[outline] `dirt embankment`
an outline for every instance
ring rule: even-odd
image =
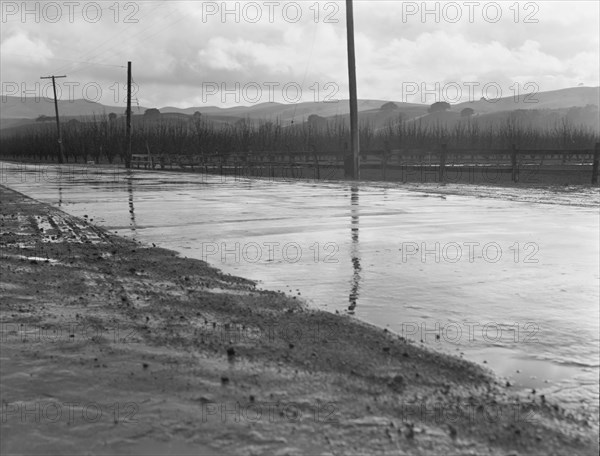
[[[1,322],[1,453],[86,454],[428,454],[586,454],[597,455],[597,426],[581,417],[569,416],[558,406],[535,394],[517,397],[477,365],[422,349],[388,332],[346,317],[307,309],[297,300],[277,293],[257,289],[252,282],[224,274],[200,261],[180,258],[174,252],[140,245],[111,235],[83,221],[0,186]]]

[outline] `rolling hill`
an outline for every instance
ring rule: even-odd
[[[574,123],[584,126],[599,129],[598,107],[600,103],[600,87],[577,87],[492,100],[481,100],[453,105],[447,112],[428,113],[429,105],[423,104],[395,102],[391,106],[387,100],[359,100],[360,122],[380,129],[397,122],[401,118],[406,121],[419,123],[423,126],[440,125],[451,127],[466,120],[459,113],[465,108],[473,108],[474,114],[471,118],[483,125],[504,123],[511,119],[527,120],[534,128],[549,126],[565,117],[572,119]],[[296,104],[264,103],[254,105],[223,108],[212,106],[182,108],[168,107],[159,108],[162,119],[188,118],[196,112],[200,112],[205,120],[218,124],[232,124],[240,120],[280,122],[283,126],[306,122],[310,115],[319,122],[336,121],[349,122],[349,105],[347,99],[329,103],[304,102]],[[38,99],[3,96],[0,113],[0,128],[4,130],[34,123],[39,116],[54,117],[54,106],[51,99],[44,98]],[[85,121],[114,112],[120,116],[124,113],[124,107],[108,106],[80,99],[71,101],[59,101],[59,110],[62,120],[76,119]],[[134,118],[141,117],[146,108],[133,107]],[[388,102],[387,109],[381,107]]]
[[[0,115],[0,119],[35,119],[41,115],[50,116],[55,116],[53,99],[45,98],[25,98],[9,96],[2,96]],[[66,101],[59,100],[58,105],[60,116],[73,117],[99,116],[113,112],[120,114],[124,113],[125,107],[108,106],[82,99]]]

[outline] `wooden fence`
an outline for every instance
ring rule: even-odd
[[[406,149],[362,151],[361,156],[361,178],[376,180],[413,180],[443,182],[455,182],[457,175],[472,175],[476,174],[502,176],[502,181],[518,183],[523,172],[527,175],[550,173],[558,179],[562,176],[576,176],[579,181],[597,185],[600,159],[600,142],[591,149],[521,149],[514,145],[509,149],[452,149],[443,144],[434,149]],[[343,178],[348,175],[349,159],[339,152],[320,152],[314,151],[301,153],[267,152],[224,157],[220,155],[205,156],[199,155],[137,155],[132,162],[137,167],[169,169],[188,169],[202,172],[241,176],[307,178],[318,179],[332,179]]]

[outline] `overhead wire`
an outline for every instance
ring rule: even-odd
[[[101,49],[112,44],[115,40],[120,40],[121,42],[130,40],[141,33],[155,26],[155,19],[150,24],[140,31],[128,37],[123,35],[131,30],[131,27],[126,27],[116,34],[96,45],[79,55],[78,62],[86,62],[94,59],[98,59],[101,55],[113,51],[114,53],[114,48],[110,48],[102,50]],[[86,68],[74,66],[70,69],[68,65],[64,65],[54,70],[54,72],[61,72],[70,71],[71,73],[75,73],[81,71]],[[138,23],[143,19],[161,7],[166,5],[166,3],[161,3],[153,8],[146,10],[143,15],[139,18]],[[173,10],[166,17],[174,13],[177,10]],[[164,16],[160,16],[160,20],[164,19]],[[103,60],[107,60],[107,58],[103,58],[99,63]]]
[[[125,68],[125,66],[123,65],[112,64],[92,62],[86,61],[82,61],[70,59],[66,59],[57,57],[47,57],[48,60],[55,60],[72,62],[79,63],[85,63],[91,65],[103,66],[112,67]],[[4,56],[9,55],[23,57],[31,57],[31,54],[22,54],[9,52],[7,53],[3,53]],[[58,73],[60,71],[50,71],[54,73]]]
[[[70,75],[79,73],[92,66],[105,66],[110,67],[125,68],[125,66],[105,63],[101,62],[113,57],[109,56],[101,58],[100,61],[91,61],[114,49],[108,49],[100,50],[115,40],[120,38],[120,36],[132,29],[121,30],[119,34],[100,43],[82,54],[81,58],[88,56],[90,60],[58,59],[57,60],[69,61],[69,64],[63,65],[54,70],[54,72],[64,72],[67,70]],[[161,27],[156,31],[154,31],[157,20],[163,21],[179,11],[174,7],[168,14],[158,17],[147,26],[133,34],[123,38],[129,41],[137,38],[137,41],[147,40],[152,37],[157,35],[172,27],[182,20],[187,16],[182,16],[169,24]],[[160,7],[167,3],[163,3],[152,9],[145,12],[145,16],[149,15]],[[139,97],[134,99],[137,106],[138,112],[142,109],[139,104]],[[152,28],[152,33],[146,33]]]
[[[311,64],[315,46],[317,33],[317,23],[315,20],[313,27],[313,37],[309,57],[306,64],[304,73],[301,86],[301,90],[304,90],[304,86],[307,75]],[[294,123],[296,114],[297,108],[298,103],[295,103],[291,123],[292,124]]]
[[[138,113],[142,110],[141,109],[139,103],[139,99],[137,96],[134,99],[137,107]],[[131,80],[132,84],[132,86],[137,86],[139,89],[139,85],[132,76]],[[136,91],[136,96],[137,94],[138,92],[139,91]]]

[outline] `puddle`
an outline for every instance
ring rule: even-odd
[[[588,188],[517,188],[450,184],[445,186],[389,183],[363,183],[355,185],[346,182],[265,180],[170,172],[137,171],[132,174],[105,174],[87,168],[86,174],[59,183],[28,180],[28,170],[20,166],[21,181],[13,183],[9,174],[6,183],[19,191],[81,217],[85,215],[108,230],[181,253],[187,257],[205,260],[224,271],[256,281],[260,287],[284,292],[318,308],[351,315],[400,334],[409,325],[426,331],[426,345],[482,363],[520,388],[551,389],[566,400],[598,403],[599,324],[598,319],[600,252],[598,208],[599,191]],[[447,339],[456,338],[457,324],[462,334],[454,344]],[[469,327],[477,331],[477,338],[469,338]],[[440,343],[431,337],[441,329]],[[496,337],[498,327],[503,337]]]

